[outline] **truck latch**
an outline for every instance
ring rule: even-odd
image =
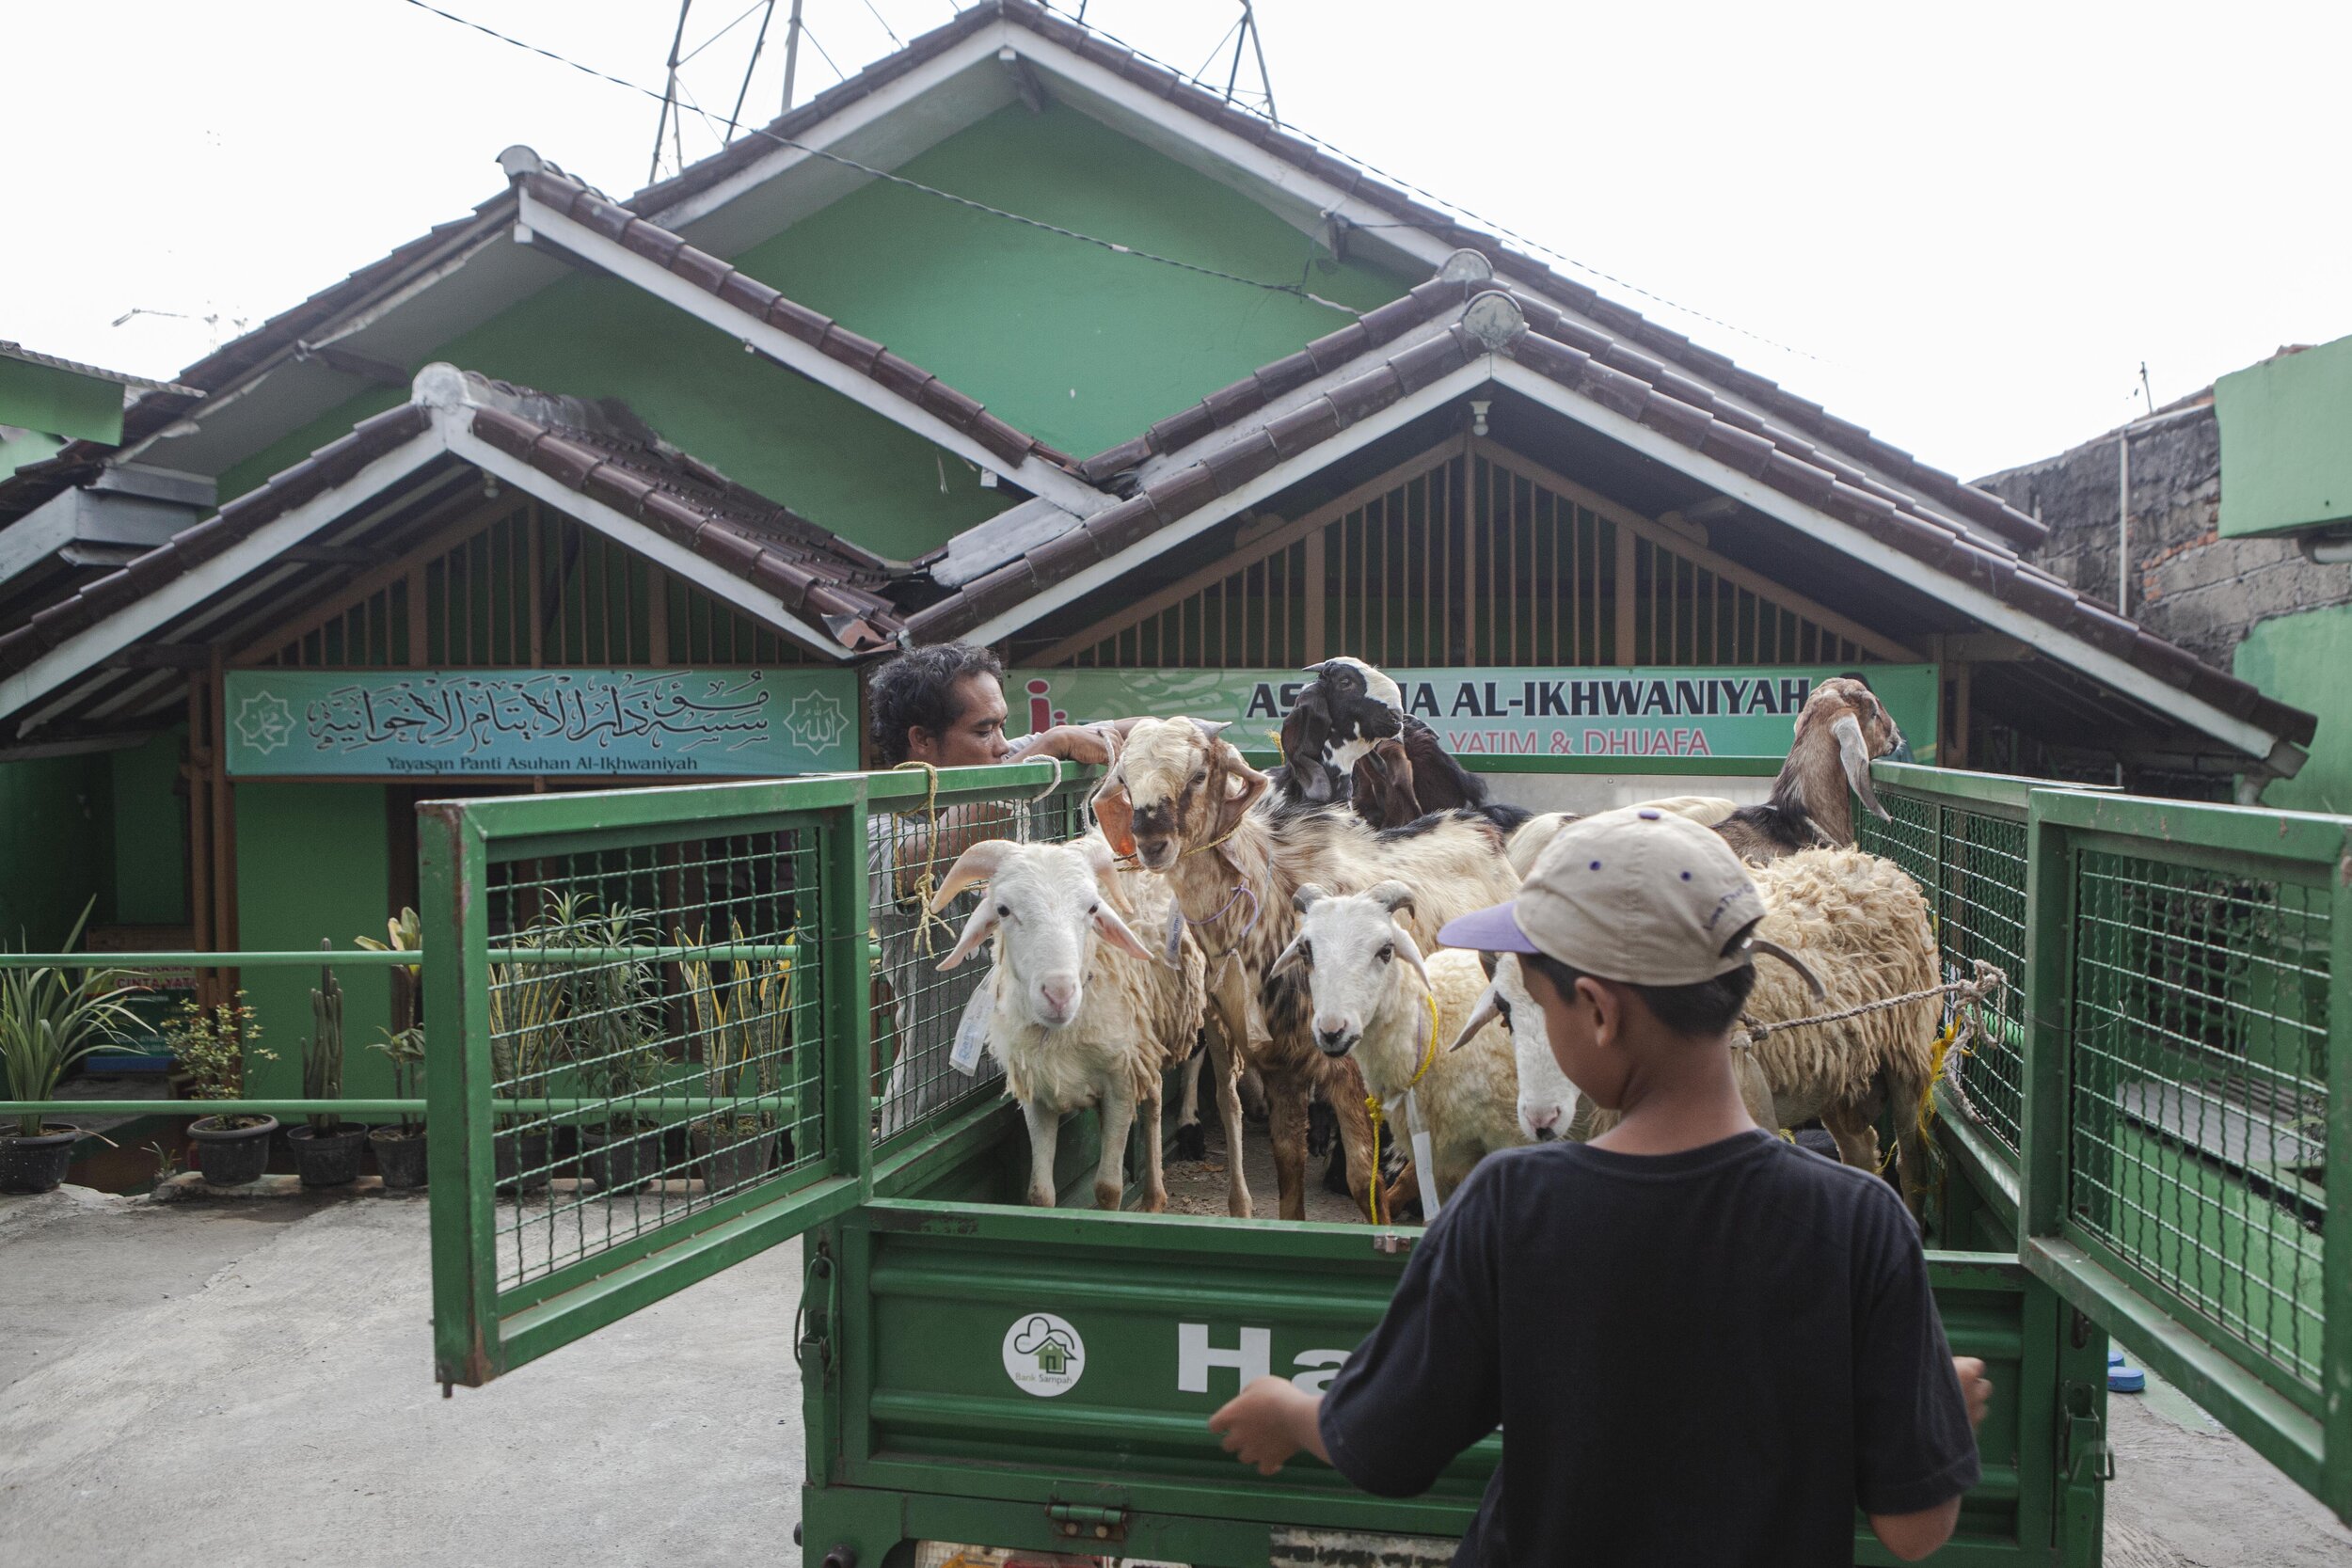
[[[2070,1482],[2087,1478],[2105,1482],[2115,1478],[2116,1465],[2113,1449],[2106,1440],[2096,1388],[2080,1381],[2064,1384],[2059,1444],[2063,1477]]]
[[[1124,1542],[1127,1534],[1128,1510],[1123,1506],[1104,1507],[1056,1502],[1049,1504],[1046,1512],[1059,1533],[1066,1537],[1097,1541]]]

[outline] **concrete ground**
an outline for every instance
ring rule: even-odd
[[[157,1206],[72,1188],[38,1198],[0,1197],[0,1562],[112,1568],[168,1561],[460,1568],[493,1562],[581,1565],[786,1560],[803,1462],[798,1381],[789,1345],[798,1288],[797,1247],[782,1246],[493,1384],[444,1402],[431,1378],[426,1204],[404,1198]]]
[[[431,1374],[425,1204],[403,1197],[155,1205],[70,1187],[41,1197],[0,1199],[0,1561],[138,1568],[159,1561],[469,1568],[485,1562],[612,1564],[789,1561],[803,1462],[798,1378],[788,1345],[799,1281],[797,1247],[780,1247],[483,1388],[442,1401]],[[2175,1391],[2156,1386],[2109,1402],[2119,1473],[2108,1494],[2108,1568],[2352,1568],[2352,1533]],[[1222,1170],[1170,1164],[1171,1207],[1221,1212]],[[1273,1212],[1275,1187],[1262,1135],[1252,1135],[1245,1164],[1261,1213]],[[1348,1206],[1311,1182],[1311,1215],[1343,1220]]]

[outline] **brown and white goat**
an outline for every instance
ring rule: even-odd
[[[1689,817],[1715,830],[1746,863],[1770,862],[1806,848],[1851,847],[1854,842],[1850,792],[1880,819],[1890,819],[1871,786],[1870,761],[1899,750],[1905,740],[1878,697],[1861,680],[1841,676],[1822,681],[1809,695],[1797,719],[1791,747],[1766,802],[1744,807],[1725,799],[1691,796],[1640,802]],[[1516,867],[1523,877],[1545,847],[1573,814],[1545,813],[1513,829],[1509,852]]]
[[[1170,880],[1180,911],[1209,957],[1209,1004],[1218,1026],[1211,1035],[1243,1042],[1266,1088],[1280,1216],[1304,1219],[1307,1105],[1311,1088],[1321,1085],[1338,1117],[1352,1195],[1362,1209],[1373,1179],[1362,1077],[1351,1061],[1327,1057],[1312,1038],[1306,988],[1295,974],[1273,975],[1275,961],[1295,934],[1295,893],[1307,882],[1347,894],[1393,878],[1416,895],[1409,928],[1424,948],[1434,947],[1437,929],[1452,917],[1509,898],[1517,885],[1493,824],[1467,813],[1427,816],[1405,828],[1377,832],[1343,809],[1281,807],[1267,799],[1272,783],[1218,735],[1225,726],[1180,719],[1141,721],[1094,797],[1095,815],[1112,847]],[[1238,1139],[1229,1134],[1230,1208],[1236,1215],[1249,1212]],[[1263,1018],[1263,1032],[1250,1031],[1253,1014]]]

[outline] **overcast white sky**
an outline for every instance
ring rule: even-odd
[[[1897,1],[1259,0],[1279,114],[1350,154],[1556,250],[1738,330],[1574,274],[1963,477],[2050,454],[2140,412],[2143,359],[2159,405],[2288,343],[2352,334],[2352,232],[2340,74],[2352,44],[2346,0],[1927,5]],[[11,9],[0,132],[19,168],[0,262],[0,335],[54,353],[158,376],[496,191],[498,150],[519,140],[616,194],[644,182],[658,104],[392,0],[81,0]],[[676,16],[675,0],[437,0],[453,10],[624,77],[659,87]],[[1231,0],[1091,0],[1088,19],[1184,71],[1201,67],[1236,14]],[[804,0],[809,32],[844,72],[866,63],[952,14],[948,0]],[[753,11],[689,67],[686,84],[706,108],[732,103],[759,16],[752,0],[696,0],[688,45]],[[783,0],[750,104],[771,117],[780,92]],[[802,97],[836,79],[815,48],[801,64]],[[689,157],[716,144],[690,120]]]

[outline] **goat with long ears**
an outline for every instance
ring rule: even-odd
[[[1095,799],[1097,815],[1114,847],[1132,842],[1139,864],[1168,879],[1184,919],[1209,957],[1211,1004],[1227,1037],[1245,1040],[1266,1088],[1282,1216],[1304,1218],[1307,1100],[1319,1087],[1338,1117],[1351,1195],[1366,1205],[1374,1180],[1361,1075],[1351,1062],[1318,1051],[1308,1028],[1306,990],[1294,975],[1268,973],[1296,928],[1292,895],[1303,882],[1352,891],[1395,878],[1416,890],[1409,925],[1424,952],[1446,918],[1508,898],[1516,886],[1492,823],[1465,814],[1433,815],[1402,829],[1375,832],[1351,812],[1326,807],[1281,806],[1266,800],[1271,781],[1247,764],[1216,726],[1177,720],[1138,722]]]

